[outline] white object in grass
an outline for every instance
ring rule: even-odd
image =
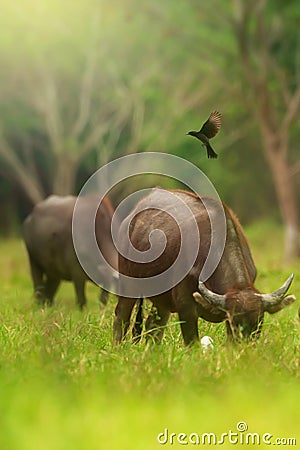
[[[202,346],[204,352],[205,351],[212,350],[214,347],[213,343],[213,339],[209,336],[203,336],[200,341]]]

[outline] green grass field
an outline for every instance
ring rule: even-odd
[[[115,349],[112,344],[112,323],[115,300],[112,296],[106,309],[98,306],[96,286],[88,285],[88,308],[81,314],[75,304],[72,286],[66,282],[61,286],[54,308],[41,309],[34,304],[26,254],[21,239],[0,241],[0,450],[143,450],[164,448],[213,448],[213,435],[204,437],[202,433],[214,433],[218,442],[215,446],[222,448],[269,448],[279,443],[286,448],[300,448],[300,359],[298,301],[287,309],[273,316],[266,315],[262,336],[257,343],[227,347],[224,324],[213,325],[199,320],[200,335],[210,335],[214,340],[214,351],[206,354],[199,348],[185,349],[183,345],[176,316],[171,322],[162,345],[147,347],[144,341],[135,346],[127,342]],[[257,287],[263,291],[270,291],[279,287],[291,272],[296,274],[290,292],[300,299],[300,284],[299,263],[285,269],[278,248],[281,238],[281,231],[270,224],[252,226],[247,232],[258,269]],[[230,433],[230,429],[235,434],[221,438],[222,433]],[[295,438],[298,443],[289,442],[287,438]],[[160,432],[160,443],[157,438]]]

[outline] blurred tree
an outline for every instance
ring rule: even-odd
[[[297,56],[299,49],[298,35],[295,31],[300,18],[299,3],[295,1],[283,2],[279,1],[257,0],[250,2],[245,2],[241,0],[234,0],[234,31],[237,41],[239,58],[246,81],[253,94],[251,106],[257,119],[262,139],[264,153],[273,177],[280,209],[285,229],[285,254],[287,262],[300,255],[299,232],[299,207],[297,200],[295,179],[294,175],[298,169],[299,162],[293,163],[289,157],[289,140],[292,127],[299,115],[300,107],[300,68]]]
[[[15,184],[17,184],[24,190],[31,201],[34,204],[38,202],[44,198],[45,192],[41,186],[39,178],[36,176],[35,167],[32,163],[33,158],[26,161],[22,161],[17,155],[13,148],[8,144],[6,140],[2,137],[0,140],[0,155],[4,163],[6,163],[7,169],[10,175],[10,179],[13,180]]]
[[[17,98],[18,87],[10,73],[4,74],[4,64],[2,64],[0,71],[0,115],[1,119],[0,126],[0,160],[2,164],[2,171],[11,181],[14,185],[18,185],[20,189],[27,193],[28,197],[33,204],[41,200],[45,195],[45,190],[37,171],[37,167],[35,163],[35,152],[37,147],[35,144],[37,132],[37,125],[34,120],[28,119],[28,108],[23,107],[20,103]]]
[[[46,147],[51,156],[51,191],[62,195],[74,192],[76,175],[79,167],[90,153],[98,149],[98,164],[102,165],[115,157],[134,152],[149,150],[170,150],[167,138],[174,133],[186,114],[209,97],[208,85],[211,81],[210,73],[215,61],[203,47],[203,64],[200,68],[197,60],[192,60],[187,64],[182,64],[190,48],[195,47],[194,33],[199,29],[197,21],[193,17],[193,6],[188,4],[179,8],[169,1],[163,4],[157,0],[141,4],[138,0],[128,0],[120,5],[117,1],[107,2],[103,0],[96,4],[92,1],[62,2],[55,0],[51,3],[39,4],[32,0],[26,0],[27,12],[23,16],[17,6],[7,2],[5,11],[6,20],[2,32],[6,39],[1,52],[3,66],[6,70],[5,90],[10,85],[9,102],[21,103],[25,115],[33,118],[47,142]],[[20,145],[18,153],[12,144],[22,122],[23,131],[31,135],[35,129],[22,117],[17,124],[14,116],[14,124],[4,128],[0,144],[0,156],[8,165],[14,180],[20,184],[34,204],[46,193],[33,157],[27,158],[32,149]],[[185,128],[177,132],[184,139]],[[10,42],[11,56],[7,52],[7,42]],[[198,81],[199,75],[203,79],[200,87]],[[15,34],[22,36],[21,41],[15,38]]]
[[[34,0],[2,0],[0,22],[0,171],[16,188],[5,192],[18,208],[26,195],[33,204],[50,193],[75,193],[93,171],[110,160],[129,153],[144,151],[165,151],[184,157],[195,163],[208,175],[226,202],[233,207],[244,221],[277,212],[272,182],[258,142],[254,113],[261,101],[261,94],[245,87],[245,80],[240,71],[241,51],[238,59],[236,50],[237,34],[240,30],[243,14],[248,48],[248,63],[254,78],[260,73],[256,84],[265,83],[275,126],[270,129],[276,132],[286,123],[282,116],[284,110],[280,86],[286,85],[284,96],[293,95],[292,75],[295,71],[295,37],[298,29],[297,14],[292,12],[295,1],[274,0],[271,4],[266,2],[266,16],[260,20],[269,26],[270,32],[264,44],[270,54],[266,61],[266,73],[260,70],[262,48],[259,39],[257,0],[246,6],[237,1],[233,14],[232,3],[215,0],[205,3],[194,0],[183,2],[152,0],[76,0],[45,0],[41,3]],[[216,150],[221,154],[216,165],[202,157],[197,143],[184,136],[186,132],[199,126],[213,109],[220,109],[224,118],[221,132],[215,139]],[[144,187],[144,176],[116,189],[115,198],[119,199],[135,187]],[[289,145],[289,167],[295,183],[299,167],[295,164],[297,156]],[[293,126],[289,135],[296,144],[299,138],[297,127]],[[262,110],[257,116],[263,134],[266,127]],[[246,101],[255,99],[250,109]],[[234,15],[234,34],[231,30]]]

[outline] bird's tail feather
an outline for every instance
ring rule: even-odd
[[[207,153],[207,157],[210,158],[217,158],[218,156],[213,149],[209,143],[206,144]]]

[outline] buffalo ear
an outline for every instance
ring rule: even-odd
[[[217,323],[224,321],[226,317],[226,312],[218,307],[215,306],[202,297],[199,292],[198,293],[197,291],[193,293],[194,300],[195,300],[198,306],[199,312],[199,316],[205,320],[210,322]]]
[[[274,305],[269,305],[271,306],[265,305],[264,311],[269,312],[267,313],[273,314],[283,309],[293,303],[296,299],[297,298],[293,295],[288,295],[282,299],[278,304]]]

